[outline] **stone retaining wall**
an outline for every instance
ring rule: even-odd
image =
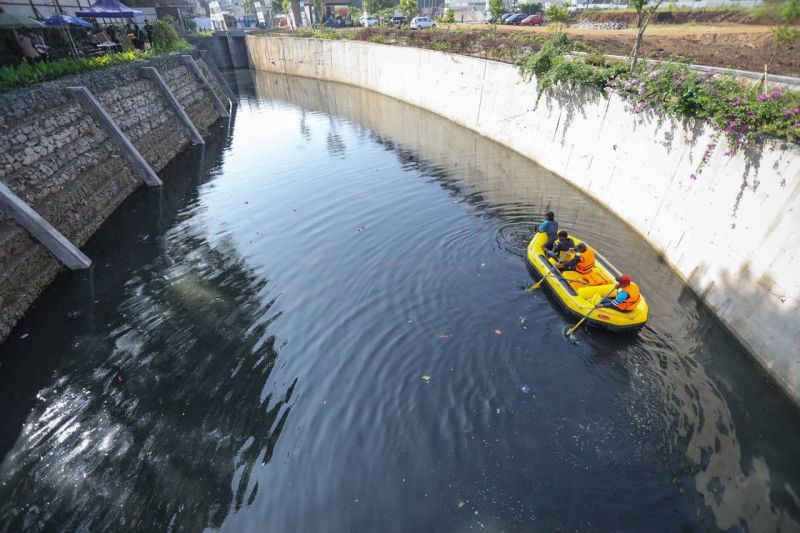
[[[344,40],[302,39],[255,34],[246,36],[250,58],[255,69],[335,81],[369,89],[429,110],[500,143],[543,165],[597,200],[626,221],[650,243],[795,401],[800,403],[800,256],[800,146],[765,139],[732,157],[722,140],[698,179],[691,179],[714,133],[702,122],[673,117],[654,110],[634,115],[628,102],[618,95],[604,96],[592,89],[562,87],[545,93],[537,105],[535,81],[523,82],[514,65],[428,50]],[[625,250],[606,251],[610,257]],[[651,308],[654,321],[660,311]]]
[[[135,63],[78,75],[0,95],[0,180],[78,247],[82,245],[131,192],[142,184],[142,179],[96,122],[63,88],[73,86],[87,86],[123,132],[156,172],[190,143],[177,116],[151,81],[140,77],[139,67],[152,66],[157,69],[199,130],[204,131],[219,118],[207,94],[177,56],[166,56],[143,63]],[[61,268],[60,263],[14,221],[0,213],[0,341],[6,336],[14,324]],[[229,101],[215,78],[211,83],[216,93],[225,102]],[[201,58],[197,61],[208,78],[214,76]]]

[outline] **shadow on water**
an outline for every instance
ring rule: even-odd
[[[0,473],[0,531],[33,530],[57,524],[60,530],[120,529],[150,531],[176,527],[194,530],[219,526],[226,515],[253,501],[260,486],[248,485],[253,466],[267,464],[290,410],[295,383],[277,394],[266,387],[280,348],[268,327],[279,314],[267,280],[252,273],[234,248],[224,241],[211,245],[203,235],[186,226],[186,216],[198,207],[198,188],[219,170],[230,139],[226,125],[215,128],[205,147],[184,152],[162,173],[169,177],[161,191],[140,189],[113,215],[85,249],[97,261],[90,272],[63,274],[39,301],[48,302],[29,313],[4,346],[1,404],[15,409],[4,409]],[[35,325],[43,321],[50,325],[45,333]],[[36,373],[29,370],[34,357]]]

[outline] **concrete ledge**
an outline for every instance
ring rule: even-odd
[[[199,50],[199,54],[213,74],[215,78],[232,103],[238,104],[238,97],[232,90],[224,78],[218,67],[207,50]]]
[[[139,173],[146,185],[153,187],[161,186],[162,182],[154,171],[97,100],[86,87],[67,87],[66,91],[82,105],[105,131]]]
[[[142,77],[151,81],[162,94],[179,120],[187,136],[192,143],[198,145],[204,144],[204,139],[193,123],[183,107],[177,100],[160,75],[154,67],[141,67],[140,72]]]
[[[222,118],[230,118],[229,108],[225,106],[214,91],[207,79],[200,70],[199,67],[192,56],[188,55],[182,55],[181,58],[183,62],[201,84],[209,97],[217,112]]]
[[[92,261],[62,234],[45,220],[34,210],[4,184],[0,182],[0,210],[15,221],[44,246],[70,270],[77,270],[89,268]]]

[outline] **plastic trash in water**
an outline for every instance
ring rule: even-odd
[[[498,328],[499,329],[495,329],[494,332],[496,335],[500,335],[502,334],[502,330]]]
[[[521,387],[521,391],[525,394],[528,394],[530,391],[530,387],[526,384]]]
[[[428,375],[423,375],[421,378],[424,382],[428,383],[431,379],[432,378]]]

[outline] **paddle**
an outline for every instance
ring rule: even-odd
[[[552,274],[558,271],[558,267],[563,265],[563,264],[574,256],[574,253],[566,253],[563,259],[556,264],[554,269],[553,269],[538,282],[529,288],[528,290],[531,291],[537,290],[547,278]]]
[[[616,283],[613,288],[602,298],[598,302],[592,309],[584,315],[582,319],[571,328],[567,330],[565,328],[564,337],[570,337],[580,326],[589,316],[593,311],[597,309],[600,304],[613,292],[617,289]]]

